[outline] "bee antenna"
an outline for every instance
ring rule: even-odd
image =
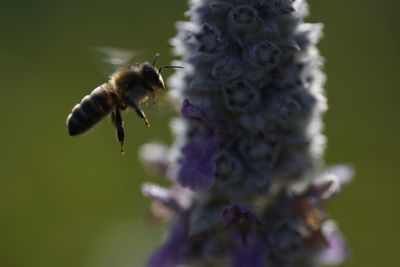
[[[161,54],[157,53],[156,54],[153,60],[152,64],[154,67],[157,60],[160,55]]]
[[[183,68],[183,66],[162,66],[159,68],[159,72],[162,72],[160,71],[164,68]]]

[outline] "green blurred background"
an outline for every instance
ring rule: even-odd
[[[145,181],[163,182],[158,178],[147,174],[137,158],[137,149],[144,143],[156,140],[171,143],[167,117],[151,117],[152,127],[147,130],[133,113],[125,115],[127,156],[120,157],[112,126],[107,122],[101,123],[95,130],[77,138],[68,137],[65,126],[65,119],[73,105],[104,80],[90,51],[90,47],[109,46],[144,51],[144,59],[151,59],[156,52],[162,53],[158,64],[168,64],[172,59],[168,39],[175,35],[174,23],[182,18],[187,6],[185,1],[76,1],[25,0],[21,1],[2,1],[0,7],[0,45],[1,109],[2,123],[0,135],[0,267],[124,267],[141,266],[163,236],[163,226],[146,220],[149,201],[140,194],[140,185]],[[329,141],[326,156],[326,164],[351,163],[357,169],[356,179],[328,207],[331,214],[338,221],[352,248],[353,258],[344,266],[394,266],[398,261],[397,254],[400,237],[399,191],[400,179],[396,166],[398,158],[399,108],[398,63],[399,24],[398,13],[400,2],[395,0],[331,1],[312,0],[309,22],[325,22],[325,36],[320,45],[321,51],[326,58],[327,86],[330,108],[325,117],[325,131]]]

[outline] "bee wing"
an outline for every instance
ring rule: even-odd
[[[133,51],[119,48],[109,47],[96,47],[92,49],[94,53],[97,61],[100,66],[103,73],[108,76],[109,74],[114,72],[121,68],[122,68],[134,63],[132,62],[138,57],[138,53]]]
[[[176,114],[180,106],[177,100],[170,95],[165,93],[166,92],[157,92],[155,98],[155,103],[152,103],[152,99],[148,99],[145,103],[141,104],[141,108],[144,110],[147,115],[151,117],[152,116],[159,117],[168,116]]]

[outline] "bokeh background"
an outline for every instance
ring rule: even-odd
[[[167,64],[173,59],[168,41],[176,32],[173,24],[182,19],[187,6],[186,1],[122,1],[87,1],[22,0],[18,1],[2,1],[0,5],[0,88],[1,92],[0,173],[0,267],[124,267],[141,266],[163,237],[163,225],[147,220],[148,200],[141,195],[140,186],[144,181],[163,182],[160,178],[148,174],[137,158],[137,151],[141,144],[156,140],[171,143],[168,125],[169,116],[152,116],[152,128],[147,129],[133,113],[125,114],[127,155],[120,157],[112,127],[106,120],[89,133],[73,139],[66,134],[65,119],[72,106],[104,80],[90,49],[97,46],[109,46],[144,51],[144,59],[150,60],[156,52],[162,53],[158,64]],[[400,97],[399,78],[399,17],[400,2],[395,0],[365,0],[361,1],[333,0],[328,1],[310,0],[312,14],[307,21],[325,23],[325,36],[320,44],[321,53],[326,57],[327,86],[330,108],[325,117],[325,131],[329,141],[326,156],[326,164],[351,163],[356,169],[356,179],[328,207],[330,213],[338,221],[352,248],[353,256],[345,266],[363,267],[394,266],[398,260],[398,243],[400,239],[400,178],[398,169]]]

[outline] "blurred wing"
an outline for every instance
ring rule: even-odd
[[[100,66],[103,73],[107,76],[121,68],[132,64],[136,56],[136,53],[132,51],[118,48],[108,47],[97,47],[93,49],[96,59]]]
[[[145,111],[146,115],[159,117],[175,115],[180,106],[177,100],[176,100],[168,94],[167,94],[163,91],[161,92],[157,92],[156,96],[155,97],[155,103],[153,104],[151,99],[150,99],[145,103],[141,104],[141,108]]]

